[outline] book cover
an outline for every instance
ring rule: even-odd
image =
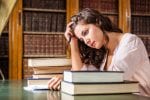
[[[82,83],[87,82],[89,83],[94,82],[123,82],[123,71],[71,71],[68,70],[64,71],[64,81],[73,82],[80,82],[78,83],[84,82]]]

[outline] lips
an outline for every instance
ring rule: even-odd
[[[94,40],[91,44],[91,47],[95,47],[95,42]]]

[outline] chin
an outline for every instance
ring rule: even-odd
[[[99,49],[103,46],[101,45],[97,45],[93,48],[98,49]]]

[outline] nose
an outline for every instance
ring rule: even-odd
[[[85,42],[88,46],[90,43],[90,39],[85,39]]]

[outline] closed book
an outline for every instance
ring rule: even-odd
[[[68,70],[64,71],[64,81],[73,82],[80,82],[78,83],[85,82],[89,83],[94,82],[123,82],[123,71],[71,71]]]
[[[29,59],[28,62],[28,66],[31,67],[36,67],[49,66],[71,66],[71,59],[65,58],[36,58],[32,59]]]
[[[62,75],[62,73],[49,73],[45,74],[34,74],[33,73],[32,78],[36,79],[47,78],[51,78],[58,75]]]
[[[49,82],[50,78],[39,78],[41,79],[28,78],[27,81],[27,87],[31,88],[33,90],[44,89],[48,89],[48,80]]]
[[[69,66],[50,66],[44,67],[46,66],[41,66],[39,67],[33,67],[33,70],[34,74],[44,74],[48,73],[46,74],[53,73],[63,73],[64,70],[68,70],[72,68]]]
[[[76,95],[91,94],[114,94],[129,93],[134,93],[139,92],[138,82],[131,81],[117,82],[108,83],[108,82],[92,83],[75,83],[63,81],[61,83],[61,91],[68,94],[72,95]]]

